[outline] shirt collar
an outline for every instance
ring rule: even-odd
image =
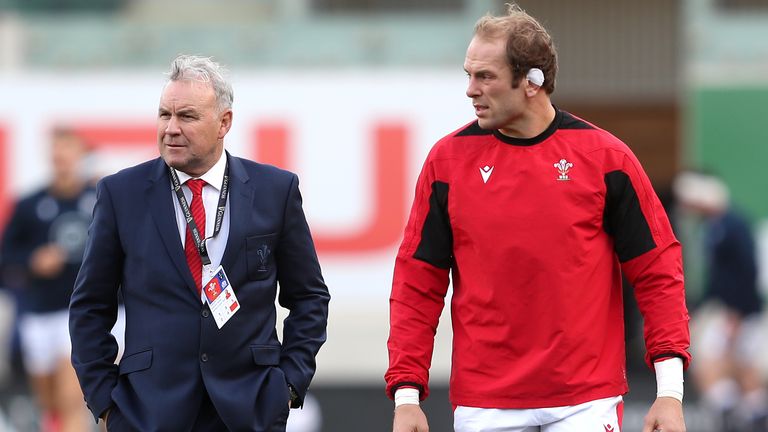
[[[226,164],[226,151],[222,151],[220,158],[208,171],[198,178],[204,180],[208,185],[212,186],[217,190],[221,190]],[[194,178],[187,174],[176,169],[180,184],[184,184],[188,180]]]

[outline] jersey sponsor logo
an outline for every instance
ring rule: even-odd
[[[605,424],[604,426],[605,432],[614,432],[614,428],[613,425],[609,424]]]
[[[480,172],[484,183],[487,183],[493,171],[494,167],[495,166],[490,166],[486,165],[486,166],[480,168]]]
[[[568,174],[570,170],[573,166],[573,163],[568,162],[566,159],[562,159],[553,165],[558,170],[559,174],[557,181],[567,181],[571,180]]]

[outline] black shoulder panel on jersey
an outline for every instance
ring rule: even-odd
[[[422,229],[421,240],[414,254],[414,258],[424,261],[436,267],[447,269],[451,266],[453,244],[452,231],[447,207],[449,184],[435,180],[432,184],[432,192],[429,199],[429,210]]]
[[[560,125],[560,129],[595,129],[592,125],[580,119],[575,117],[567,112],[563,111],[563,117],[562,121]]]
[[[455,137],[462,136],[492,135],[493,134],[493,130],[482,129],[479,125],[478,121],[475,121],[463,129],[458,132],[454,135]]]
[[[649,225],[642,212],[637,194],[628,175],[622,171],[617,170],[607,173],[604,178],[606,186],[606,200],[603,218],[604,230],[614,238],[614,248],[621,262],[625,262],[651,250],[656,247]]]

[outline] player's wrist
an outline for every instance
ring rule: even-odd
[[[416,388],[407,387],[403,387],[396,390],[394,396],[395,408],[396,408],[402,405],[419,405],[419,390]]]
[[[682,402],[684,393],[683,362],[681,358],[675,357],[659,361],[654,363],[656,373],[657,387],[657,398],[664,397],[670,397]]]

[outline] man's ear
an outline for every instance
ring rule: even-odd
[[[528,97],[532,97],[536,95],[541,88],[543,84],[545,79],[542,70],[538,68],[531,68],[528,72],[526,78],[526,94]]]
[[[537,85],[533,83],[529,80],[525,79],[525,92],[527,97],[533,97],[537,95],[539,91],[543,91],[540,86]]]
[[[230,129],[232,124],[232,118],[233,114],[231,109],[227,109],[224,113],[221,114],[220,127],[218,137],[218,139],[223,139]]]

